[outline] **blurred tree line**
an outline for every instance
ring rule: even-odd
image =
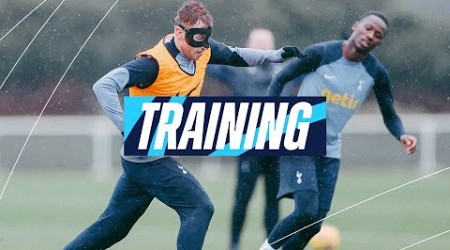
[[[351,26],[362,12],[373,9],[384,11],[390,17],[391,29],[382,46],[373,52],[385,65],[391,73],[393,91],[397,104],[413,111],[440,112],[450,112],[450,32],[449,1],[430,1],[426,3],[415,0],[410,0],[418,5],[412,8],[408,2],[384,0],[370,1],[344,0],[251,0],[247,1],[225,0],[202,1],[213,14],[215,22],[213,38],[232,46],[244,46],[248,31],[257,26],[272,29],[277,39],[277,46],[296,45],[302,48],[316,42],[334,39],[345,39],[351,32]],[[110,70],[133,59],[136,53],[151,47],[167,33],[173,30],[173,18],[182,1],[178,0],[157,1],[127,0],[118,3],[91,38],[61,83],[47,109],[47,114],[88,114],[100,111],[91,90],[92,84]],[[26,52],[0,91],[0,114],[6,115],[27,114],[38,114],[80,47],[115,0],[67,0],[49,21]],[[6,77],[27,45],[61,1],[49,0],[0,42],[0,85]],[[0,37],[42,1],[39,0],[0,0]],[[409,6],[408,11],[404,9],[405,3]]]

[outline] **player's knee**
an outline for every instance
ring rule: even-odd
[[[198,206],[196,210],[197,210],[197,213],[206,218],[211,219],[214,213],[215,209],[213,204],[209,198],[207,196],[206,198],[202,200],[202,201]]]
[[[215,211],[214,205],[211,203],[208,205],[203,207],[203,214],[206,216],[210,219],[211,219]]]
[[[303,208],[301,209],[295,209],[294,213],[295,219],[296,217],[297,224],[304,225],[313,223],[319,219],[317,218],[319,218],[317,209],[312,208],[308,209]]]

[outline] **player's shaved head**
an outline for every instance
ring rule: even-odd
[[[389,26],[389,21],[386,15],[382,12],[374,10],[370,10],[360,15],[359,20],[360,22],[364,19],[369,16],[376,16],[382,20],[385,23],[386,27],[386,32],[389,29],[390,25]]]

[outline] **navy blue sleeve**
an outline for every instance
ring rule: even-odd
[[[208,76],[221,82],[228,85],[232,85],[233,81],[235,81],[236,77],[236,72],[232,69],[236,69],[231,67],[220,65],[212,65],[207,67],[206,72]]]
[[[373,88],[376,96],[379,107],[381,111],[384,123],[387,128],[392,135],[399,140],[404,133],[403,125],[400,118],[397,114],[394,107],[394,103],[391,91],[390,81],[389,76],[386,69],[381,65],[379,65],[379,69],[375,79],[375,83]]]
[[[322,59],[324,51],[323,45],[319,44],[314,44],[305,49],[304,53],[307,55],[305,58],[295,58],[284,64],[286,65],[281,71],[274,75],[267,92],[267,96],[276,96],[280,95],[285,84],[290,81],[305,73],[311,72],[315,70],[320,66]]]
[[[213,39],[209,39],[210,46],[211,50],[211,57],[208,63],[209,64],[215,64],[230,65],[240,67],[247,67],[249,66],[247,62],[242,58],[240,57],[236,51],[233,51],[228,47],[224,44],[217,41]]]
[[[129,82],[125,87],[130,87],[135,86],[139,88],[146,88],[150,86],[156,79],[158,75],[159,69],[159,65],[157,61],[153,58],[149,57],[140,57],[120,67],[127,69],[129,73]]]

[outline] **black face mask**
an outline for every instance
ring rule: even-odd
[[[177,23],[177,27],[178,26],[185,31],[185,39],[188,44],[193,47],[202,47],[209,48],[209,42],[208,40],[212,33],[212,27],[204,28],[194,28],[188,29],[182,25]]]

